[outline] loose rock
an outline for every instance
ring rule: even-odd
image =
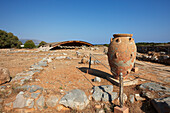
[[[142,96],[146,97],[150,99],[153,99],[154,97],[154,96],[151,92],[147,91],[148,92],[142,91]]]
[[[25,106],[29,108],[33,108],[34,104],[34,99],[27,99],[26,102]]]
[[[104,92],[102,95],[102,101],[106,102],[111,101],[111,95],[108,93]]]
[[[65,56],[61,56],[54,58],[58,60],[61,59],[65,59],[67,57]]]
[[[113,85],[103,85],[98,87],[101,89],[105,92],[112,92],[113,90]]]
[[[23,95],[25,93],[21,91],[16,97],[16,99],[13,103],[13,108],[23,108],[25,106],[26,100]]]
[[[0,84],[2,84],[10,81],[10,73],[8,69],[6,68],[0,67]]]
[[[31,98],[37,99],[36,98],[40,95],[39,91],[38,93],[33,93],[31,94]]]
[[[82,110],[83,109],[88,105],[89,101],[87,98],[86,94],[81,90],[77,89],[73,89],[75,90],[72,90],[69,92],[63,97],[61,99],[59,102],[59,104],[61,104],[67,107],[69,107],[73,109]]]
[[[33,70],[43,70],[43,67],[42,67],[38,65],[32,65],[31,68],[28,69]]]
[[[101,109],[101,111],[100,109],[98,113],[105,113],[104,109]]]
[[[99,89],[100,90],[94,90],[93,95],[92,93],[92,98],[96,101],[101,101],[102,99],[103,92]]]
[[[50,59],[49,57],[47,60],[48,63],[51,63],[52,61],[51,57]]]
[[[146,99],[144,98],[142,98],[139,94],[135,94],[135,97],[136,101],[141,101]]]
[[[95,77],[94,82],[101,82],[101,78],[99,77]]]
[[[43,94],[36,102],[36,104],[39,110],[43,110],[43,108],[45,104],[44,105],[45,100],[43,96]]]
[[[55,96],[50,96],[47,100],[46,102],[47,106],[51,107],[55,107],[58,101],[58,98]]]
[[[44,66],[44,67],[48,66],[46,61],[42,61],[38,62],[39,67],[40,66]]]
[[[43,88],[37,85],[34,85],[30,86],[30,92],[34,92],[38,90],[42,90]]]
[[[134,101],[134,95],[130,95],[130,102],[133,103],[134,103],[135,99]]]
[[[111,97],[112,101],[116,99],[118,97],[118,93],[116,92],[111,92]]]

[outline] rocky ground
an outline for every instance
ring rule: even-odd
[[[70,112],[96,112],[101,113],[108,112],[114,112],[114,107],[119,105],[118,99],[119,92],[119,88],[117,84],[113,84],[112,79],[107,79],[112,77],[110,70],[106,68],[109,67],[106,52],[107,48],[103,47],[93,47],[89,48],[77,49],[64,50],[66,49],[60,50],[47,51],[45,52],[36,50],[26,50],[22,49],[18,50],[0,50],[0,67],[2,67],[1,71],[6,77],[0,77],[1,82],[0,89],[0,108],[1,112]],[[124,89],[124,106],[128,107],[131,113],[137,113],[135,112],[144,113],[142,112],[155,113],[157,109],[157,111],[163,111],[164,108],[158,107],[163,105],[159,103],[165,103],[165,107],[169,110],[170,102],[170,66],[162,64],[155,63],[147,61],[141,61],[137,60],[134,66],[138,67],[138,72],[132,72],[125,78],[133,82],[135,79],[135,85],[125,86]],[[88,62],[90,53],[92,53],[94,57],[92,57],[92,65],[90,70],[88,70],[89,65]],[[3,68],[9,69],[10,75],[10,80],[7,72],[5,72]],[[106,67],[105,68],[102,64],[104,64]],[[94,59],[97,58],[98,60]]]

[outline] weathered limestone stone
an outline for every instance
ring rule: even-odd
[[[31,87],[28,85],[22,85],[24,86],[19,86],[14,89],[18,90],[27,90]]]
[[[102,95],[102,101],[106,102],[111,101],[111,95],[108,93],[104,92]]]
[[[16,97],[16,99],[13,103],[13,108],[23,108],[25,106],[26,100],[23,95],[25,93],[21,91]]]
[[[144,98],[142,98],[139,94],[135,94],[135,97],[136,101],[141,101],[146,99]]]
[[[103,85],[98,87],[101,89],[105,92],[112,92],[113,90],[113,85]]]
[[[49,57],[47,60],[48,63],[51,63],[52,61],[51,57],[50,59]]]
[[[127,100],[127,96],[124,92],[123,94],[123,101],[126,102]]]
[[[55,107],[58,101],[58,98],[55,96],[50,96],[47,100],[46,102],[47,106],[51,107]]]
[[[112,101],[116,99],[118,97],[118,93],[116,92],[111,92],[111,97]]]
[[[10,80],[10,73],[8,69],[6,68],[0,67],[0,84],[2,84],[6,82],[9,82]]]
[[[65,59],[67,57],[65,56],[61,56],[54,58],[57,60],[61,59]]]
[[[142,91],[142,96],[146,97],[150,99],[153,99],[154,97],[154,96],[151,92],[147,91],[148,92]]]
[[[42,67],[38,65],[33,65],[29,67],[32,67],[28,69],[32,70],[43,70],[43,67]]]
[[[96,101],[101,101],[102,99],[103,92],[99,89],[98,90],[94,90],[93,95],[92,93],[92,98]],[[96,89],[97,89],[97,88],[96,87]]]
[[[101,82],[101,78],[99,77],[95,77],[94,80],[94,82]]]
[[[130,97],[130,102],[133,103],[134,103],[135,99],[134,101],[134,95],[130,95],[129,99]]]
[[[43,95],[41,96],[40,97],[36,102],[36,104],[39,110],[43,110],[43,108],[45,105],[44,101],[45,102],[44,96],[43,98]]]
[[[156,83],[152,82],[148,83],[145,83],[140,85],[139,88],[142,89],[148,89],[154,91],[165,91],[170,92],[170,88],[166,87]]]
[[[67,53],[62,53],[63,55],[67,55]]]
[[[98,113],[105,113],[104,109],[101,109],[101,111],[100,109]]]
[[[30,92],[34,92],[38,90],[42,90],[43,88],[37,85],[34,85],[30,86]]]
[[[31,98],[37,99],[36,98],[42,93],[39,92],[35,93],[31,93]]]
[[[39,61],[38,64],[39,66],[43,66],[44,67],[48,66],[46,61]]]
[[[113,86],[111,85],[103,85],[101,86],[97,86],[93,87],[93,91],[92,98],[96,101],[102,101],[100,100],[107,102],[107,101],[111,101],[115,99],[116,97],[117,99],[117,92],[112,92],[113,90]]]
[[[84,63],[88,63],[88,59],[86,58],[82,58],[81,61],[81,63],[86,64]]]
[[[73,89],[75,90],[72,90],[69,92],[63,97],[61,99],[59,102],[59,104],[61,104],[67,107],[69,107],[73,109],[82,110],[83,109],[88,105],[89,101],[87,98],[86,94],[81,90],[77,89]]]
[[[29,108],[33,108],[34,104],[34,99],[27,99],[25,105],[25,106]]]

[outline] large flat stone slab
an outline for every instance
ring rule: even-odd
[[[128,80],[130,79],[126,79],[124,80],[123,81],[123,86],[126,86],[137,85],[139,80],[138,79]],[[119,85],[119,80],[117,79],[112,78],[114,77],[107,77],[107,79],[111,82],[116,85]]]
[[[139,88],[142,89],[148,89],[152,91],[161,91],[170,92],[170,88],[163,86],[157,83],[151,82],[147,83],[145,83],[140,85]]]

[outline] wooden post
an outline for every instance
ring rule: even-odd
[[[89,65],[89,69],[91,69],[91,52],[90,54]]]
[[[120,104],[120,108],[124,107],[123,106],[123,75],[124,74],[120,73],[119,78],[119,88],[120,86],[119,90],[119,94]]]

